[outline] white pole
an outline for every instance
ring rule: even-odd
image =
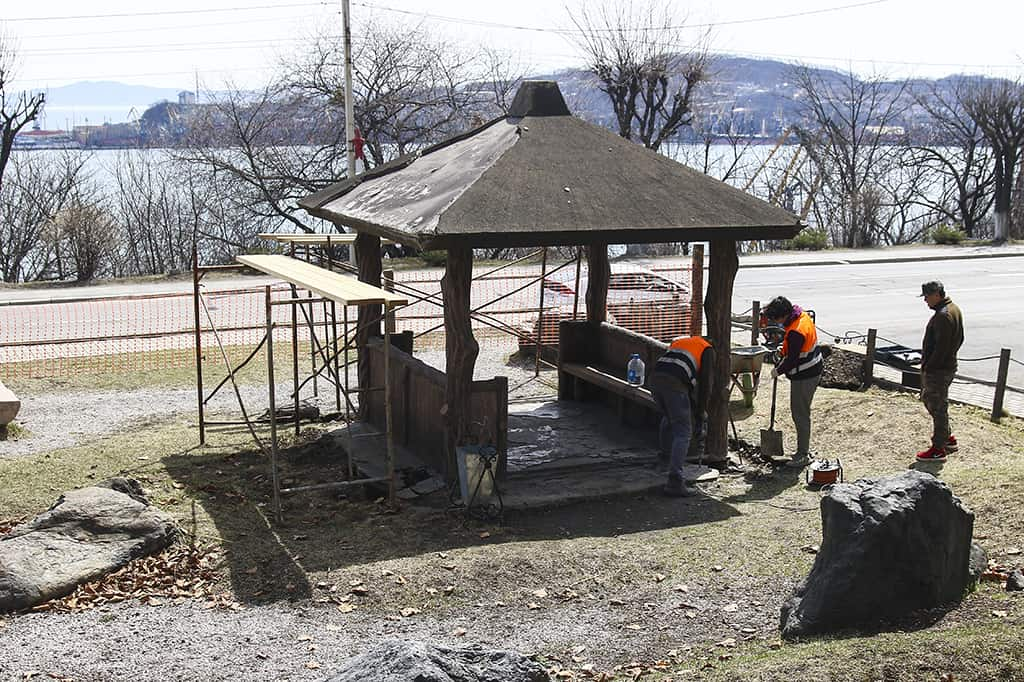
[[[356,164],[355,151],[353,143],[354,133],[354,124],[351,59],[351,36],[350,5],[349,0],[342,0],[343,15],[344,55],[345,99],[345,129],[348,169],[348,175],[350,179],[354,178],[356,171]]]

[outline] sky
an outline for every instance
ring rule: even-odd
[[[0,0],[0,29],[19,54],[14,86],[21,88],[53,87],[79,81],[112,80],[126,83],[193,89],[197,75],[202,89],[217,89],[227,82],[248,88],[270,79],[281,55],[295,52],[317,27],[341,34],[341,0],[181,0],[171,3],[148,0],[39,0],[33,3]],[[711,51],[834,67],[866,75],[937,77],[954,73],[980,73],[1017,78],[1024,75],[1024,42],[1019,37],[1024,21],[1024,3],[1005,0],[934,0],[778,0],[774,2],[693,0],[672,2],[681,20],[694,27],[693,37],[708,31]],[[581,54],[563,32],[573,27],[563,0],[522,0],[497,2],[482,0],[350,0],[354,34],[370,20],[424,25],[430,32],[470,46],[485,44],[507,53],[534,74],[582,64]],[[597,4],[570,0],[569,8]]]

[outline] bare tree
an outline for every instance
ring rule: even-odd
[[[56,216],[54,222],[58,242],[56,249],[62,260],[64,253],[74,268],[73,275],[76,281],[85,282],[110,273],[118,243],[118,228],[109,212],[98,199],[96,191],[75,192],[66,205]],[[62,267],[58,269],[58,277],[63,280],[66,276]]]
[[[493,49],[468,50],[427,31],[422,26],[372,21],[361,28],[353,46],[353,84],[355,124],[363,135],[368,166],[375,166],[484,122],[507,108],[509,94],[521,77],[521,69]],[[292,90],[315,96],[336,112],[343,111],[343,57],[339,40],[329,35],[314,36],[305,53],[286,61],[284,86]]]
[[[44,93],[31,93],[27,91],[13,91],[11,86],[16,60],[16,52],[10,40],[0,30],[0,190],[2,190],[4,174],[11,157],[15,137],[27,124],[36,119],[42,110],[45,99]]]
[[[608,0],[594,10],[582,4],[576,12],[569,14],[578,31],[573,38],[587,59],[588,68],[611,103],[620,135],[627,139],[636,139],[655,152],[667,140],[691,123],[693,98],[698,86],[708,78],[709,56],[704,46],[689,48],[684,40],[684,21],[673,12],[673,4],[662,0],[642,0],[638,5],[631,2],[612,2]]]
[[[793,77],[800,87],[798,104],[802,121],[794,130],[823,180],[825,190],[818,195],[814,209],[822,225],[830,227],[835,244],[850,247],[861,247],[879,242],[877,216],[865,211],[865,192],[876,191],[879,180],[897,164],[892,142],[900,142],[894,123],[905,106],[906,82],[889,82],[877,77],[861,80],[851,73],[833,76],[831,72],[822,72],[803,66],[794,69]]]
[[[940,87],[940,83],[931,83],[927,90],[914,95],[915,102],[928,114],[926,130],[919,133],[927,142],[914,146],[908,162],[929,169],[934,176],[934,182],[928,183],[915,202],[932,211],[944,220],[961,227],[968,236],[973,237],[979,224],[988,214],[993,202],[994,168],[991,149],[979,124],[967,111],[965,104],[971,85],[971,80],[961,78],[952,84],[952,89]]]
[[[59,277],[64,273],[55,270],[57,263],[56,245],[58,240],[53,221],[67,203],[81,180],[86,157],[76,153],[49,154],[39,153],[13,156],[7,170],[8,178],[0,189],[0,278],[7,283]]]
[[[1005,242],[1014,232],[1011,223],[1011,210],[1014,176],[1024,150],[1024,82],[1002,80],[975,83],[964,97],[963,105],[971,117],[981,129],[992,151],[994,164],[994,202],[995,242]]]

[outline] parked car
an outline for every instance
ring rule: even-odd
[[[691,298],[689,288],[685,283],[673,281],[657,273],[632,264],[612,264],[607,297],[607,321],[665,342],[689,332]],[[571,267],[543,279],[545,310],[543,316],[534,316],[522,329],[519,344],[521,351],[535,348],[538,331],[543,345],[557,346],[559,321],[572,320],[575,295],[575,272]],[[585,296],[588,283],[586,276],[580,276],[577,320],[586,318]]]

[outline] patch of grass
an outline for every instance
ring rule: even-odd
[[[196,386],[195,350],[162,350],[125,354],[51,359],[21,363],[9,363],[3,367],[3,381],[17,393],[29,395],[58,391],[123,390],[127,391],[146,388],[192,387]],[[204,347],[202,366],[204,389],[208,392],[226,376],[226,370],[220,351],[215,344]],[[235,377],[239,384],[259,384],[267,381],[266,350],[262,348]],[[280,382],[291,378],[292,359],[290,343],[275,342],[275,369]],[[225,346],[231,366],[237,369],[256,346]],[[309,342],[299,342],[300,379],[309,373],[311,364]]]
[[[808,682],[842,680],[873,682],[877,680],[894,681],[943,680],[971,681],[1018,680],[1024,678],[1024,650],[1019,645],[1020,623],[988,617],[977,623],[942,626],[910,632],[885,632],[871,635],[818,639],[810,642],[787,644],[773,650],[761,642],[741,645],[730,658],[715,661],[699,677],[708,680],[800,680]],[[698,658],[687,663],[702,663]]]
[[[31,436],[32,432],[15,422],[12,422],[5,425],[0,424],[0,441],[5,441],[10,440],[14,441]]]

